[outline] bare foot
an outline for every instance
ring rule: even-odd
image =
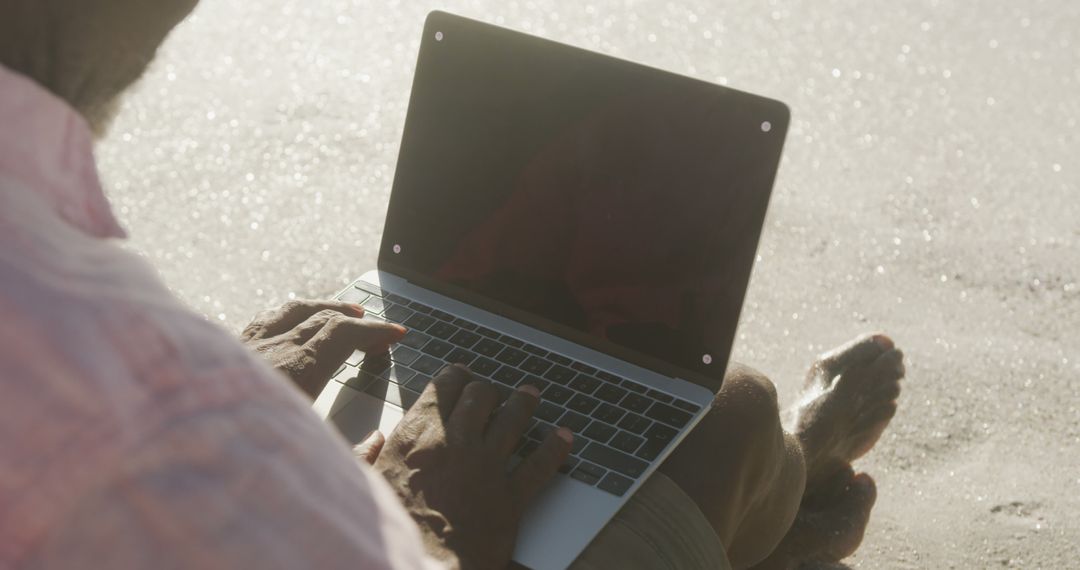
[[[896,399],[900,392],[900,380],[905,374],[902,353],[886,335],[877,334],[859,338],[824,355],[813,364],[807,377],[803,395],[793,411],[794,432],[802,445],[807,467],[806,497],[811,497],[822,492],[820,488],[835,474],[850,469],[850,463],[868,452],[878,440],[896,412]]]
[[[767,559],[755,567],[755,570],[791,570],[807,563],[837,562],[853,554],[861,543],[876,496],[876,489],[873,479],[865,473],[856,474],[848,467],[834,473],[828,480],[822,482],[817,500],[803,503],[794,522],[782,541]]]

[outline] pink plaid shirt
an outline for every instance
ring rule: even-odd
[[[183,307],[166,289],[150,266],[115,243],[124,236],[101,190],[93,159],[91,134],[83,120],[66,104],[27,79],[0,66],[0,568],[421,568],[438,566],[423,553],[418,531],[382,478],[355,462],[345,442],[320,421],[296,389],[222,330]]]

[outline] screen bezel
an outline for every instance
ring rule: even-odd
[[[415,136],[417,126],[409,120],[414,114],[415,97],[418,81],[414,78],[385,224],[377,264],[378,269],[405,279],[414,284],[455,300],[521,323],[539,330],[666,376],[683,379],[716,391],[720,388],[726,368],[729,363],[732,346],[718,347],[725,352],[712,354],[717,374],[712,376],[662,360],[597,337],[455,285],[441,281],[405,266],[394,262],[393,244],[387,242],[388,229],[397,225],[391,215],[394,210],[395,195],[407,191],[399,185],[397,173],[403,166],[410,136]],[[432,48],[436,30],[448,34],[471,33],[489,33],[505,44],[499,49],[513,49],[513,42],[532,42],[549,46],[553,53],[569,53],[594,60],[600,65],[630,66],[646,73],[694,83],[716,89],[726,97],[745,98],[756,106],[768,109],[769,122],[777,135],[773,164],[769,165],[771,175],[761,189],[762,206],[757,231],[752,240],[753,250],[757,250],[790,119],[790,110],[782,102],[739,91],[722,86],[489,24],[435,10],[426,19],[417,62],[417,78],[426,51]],[[752,270],[753,263],[746,270],[741,285],[740,305],[736,315],[741,315]],[[453,49],[442,44],[438,49]]]

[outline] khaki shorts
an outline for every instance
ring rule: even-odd
[[[662,473],[654,473],[607,525],[571,566],[572,570],[620,570],[653,569],[666,570],[713,569],[730,570],[730,565],[723,547],[713,528],[696,505],[672,480]]]

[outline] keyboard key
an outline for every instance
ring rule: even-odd
[[[359,371],[354,376],[340,379],[346,385],[361,391],[365,389],[369,383],[373,381],[376,377],[371,374]]]
[[[471,348],[474,351],[485,356],[493,357],[499,354],[503,350],[503,345],[491,339],[483,339]]]
[[[620,406],[624,408],[635,412],[642,413],[649,409],[653,402],[645,396],[631,393],[624,397],[619,403]]]
[[[339,300],[350,303],[357,304],[361,304],[371,296],[364,291],[353,288],[349,288],[343,292],[338,298]]]
[[[410,389],[416,392],[422,392],[430,382],[430,377],[424,374],[415,374],[411,379],[406,382],[405,386]]]
[[[452,314],[436,309],[432,309],[430,314],[439,320],[444,321],[448,323],[452,322],[455,318]]]
[[[591,414],[593,418],[609,424],[614,425],[621,419],[626,412],[620,408],[607,403],[603,403],[595,410]]]
[[[633,413],[628,413],[618,424],[619,427],[632,433],[639,434],[643,433],[652,422],[649,420],[643,417]]]
[[[479,357],[470,364],[470,370],[479,376],[489,377],[499,368],[500,364],[488,358]]]
[[[574,438],[572,443],[571,454],[577,455],[591,442],[588,438],[577,434]]]
[[[638,436],[625,432],[618,432],[609,443],[610,446],[621,451],[628,453],[633,453],[645,440]]]
[[[422,303],[415,301],[411,301],[408,303],[408,307],[418,312],[427,314],[431,312],[432,308],[427,306]]]
[[[365,291],[370,294],[376,296],[381,297],[385,296],[385,292],[379,287],[366,282],[360,281],[354,282],[354,287],[361,290]]]
[[[542,393],[546,389],[549,384],[550,383],[534,375],[526,375],[524,379],[519,383],[519,387],[521,385],[529,384],[534,386]]]
[[[674,439],[678,433],[677,431],[660,423],[655,423],[644,433],[645,443],[636,453],[637,457],[650,461],[654,460]]]
[[[605,478],[597,485],[597,487],[614,495],[618,496],[622,496],[633,486],[633,480],[613,472],[609,472]]]
[[[421,353],[415,349],[402,345],[396,345],[391,352],[391,361],[398,363],[408,365],[410,364],[420,357]]]
[[[365,314],[370,315],[376,315],[381,314],[385,307],[384,301],[378,297],[372,296],[361,304],[365,309]]]
[[[469,348],[482,338],[475,333],[465,330],[460,330],[449,339],[452,343],[464,348]]]
[[[588,414],[592,412],[599,403],[599,401],[586,395],[578,393],[566,404],[567,408],[583,414]]]
[[[689,413],[667,404],[658,402],[653,404],[645,414],[648,417],[678,428],[684,427],[693,416]]]
[[[365,353],[358,350],[354,350],[347,358],[345,362],[347,365],[354,366],[359,366],[365,357]]]
[[[568,411],[558,420],[557,425],[564,427],[566,427],[575,433],[582,433],[587,426],[590,420],[587,417],[572,411]]]
[[[543,399],[551,401],[558,404],[564,404],[575,394],[573,391],[561,386],[552,383],[543,393]]]
[[[444,362],[440,359],[425,355],[410,365],[410,368],[424,375],[431,376],[437,372],[444,366]]]
[[[451,363],[469,365],[477,356],[476,354],[463,348],[457,347],[452,350],[449,354],[445,356],[445,360]]]
[[[495,380],[508,386],[516,386],[519,381],[524,377],[525,373],[510,366],[501,366],[491,377]]]
[[[514,389],[501,383],[493,382],[490,384],[495,388],[499,395],[498,401],[500,404],[505,402],[513,393]]]
[[[517,348],[523,347],[524,343],[517,339],[507,335],[502,335],[498,338],[504,344]]]
[[[621,377],[605,371],[599,371],[594,374],[599,378],[610,383],[619,384],[624,380]]]
[[[433,339],[425,345],[422,349],[423,352],[438,358],[442,358],[455,349],[454,345],[437,339]]]
[[[619,387],[608,384],[605,384],[598,389],[594,395],[597,398],[606,402],[613,403],[618,403],[627,393],[627,391]]]
[[[591,439],[605,444],[618,430],[612,426],[596,421],[594,421],[584,430],[583,435]]]
[[[584,471],[579,467],[575,469],[571,475],[571,478],[582,482],[591,486],[596,484],[599,480],[599,478],[585,471]]]
[[[399,305],[409,304],[410,300],[406,298],[396,294],[390,293],[385,294],[385,299]]]
[[[416,373],[409,369],[399,365],[394,365],[381,373],[379,377],[392,383],[402,385],[407,383]]]
[[[634,392],[641,394],[647,393],[647,388],[641,384],[628,380],[624,380],[621,385],[625,388]]]
[[[548,361],[536,356],[529,356],[524,362],[520,364],[520,368],[532,374],[542,374],[550,368],[553,365]]]
[[[443,322],[436,322],[425,331],[430,335],[445,340],[453,336],[459,329],[451,324]]]
[[[470,330],[474,330],[476,327],[476,325],[464,319],[460,318],[455,318],[453,321],[454,324],[464,329]]]
[[[416,401],[419,397],[419,393],[414,392],[398,385],[388,383],[385,379],[378,378],[370,384],[364,391],[369,394],[404,409],[410,408]]]
[[[565,461],[561,464],[559,468],[559,472],[565,474],[570,473],[580,462],[580,460],[572,456],[568,456]]]
[[[399,344],[416,349],[420,349],[432,338],[418,330],[410,329],[406,334],[399,342]]]
[[[509,347],[505,347],[495,358],[495,359],[506,364],[516,366],[526,359],[528,353]]]
[[[554,382],[565,385],[578,374],[567,367],[558,365],[553,367],[544,374],[545,378]]]
[[[561,355],[553,353],[549,353],[547,356],[548,359],[560,365],[564,366],[568,366],[572,363],[571,359]]]
[[[539,447],[539,442],[531,439],[527,439],[520,449],[518,450],[516,454],[524,458],[527,457]]]
[[[417,313],[414,313],[401,324],[412,330],[422,331],[426,329],[437,322],[436,320],[429,316]]]
[[[580,455],[581,458],[595,463],[633,478],[640,477],[648,466],[648,463],[617,450],[594,442],[589,445]]]
[[[644,433],[644,437],[648,440],[662,441],[666,444],[674,440],[679,431],[659,423],[655,423]]]
[[[536,346],[531,344],[525,343],[522,347],[523,350],[531,354],[541,357],[547,356],[548,351]]]
[[[529,437],[543,442],[549,434],[557,428],[554,425],[543,422],[538,422],[538,424],[529,431]]]
[[[601,382],[595,378],[584,374],[579,374],[577,377],[570,381],[569,386],[581,392],[588,394],[592,394],[601,384]]]
[[[483,336],[490,338],[497,339],[500,335],[495,331],[491,329],[481,326],[477,326],[475,332]]]
[[[578,361],[575,361],[571,363],[570,367],[575,370],[579,372],[583,372],[589,374],[597,374],[597,369],[593,367]]]
[[[559,406],[553,403],[545,401],[542,401],[537,408],[534,414],[535,417],[548,422],[556,422],[563,413],[563,409]]]
[[[603,477],[607,472],[607,470],[597,465],[586,462],[580,462],[578,469],[595,477],[599,479]]]
[[[390,367],[391,361],[387,353],[379,354],[368,354],[360,366],[362,371],[372,375],[377,376]]]
[[[342,364],[334,373],[331,378],[335,378],[343,372],[349,368],[345,365],[347,364]]]
[[[650,389],[645,393],[648,397],[654,400],[666,403],[671,403],[674,399],[673,397],[667,394],[654,389]]]
[[[674,406],[681,409],[689,412],[692,414],[696,414],[701,408],[697,405],[687,401],[677,399],[671,404]]]

